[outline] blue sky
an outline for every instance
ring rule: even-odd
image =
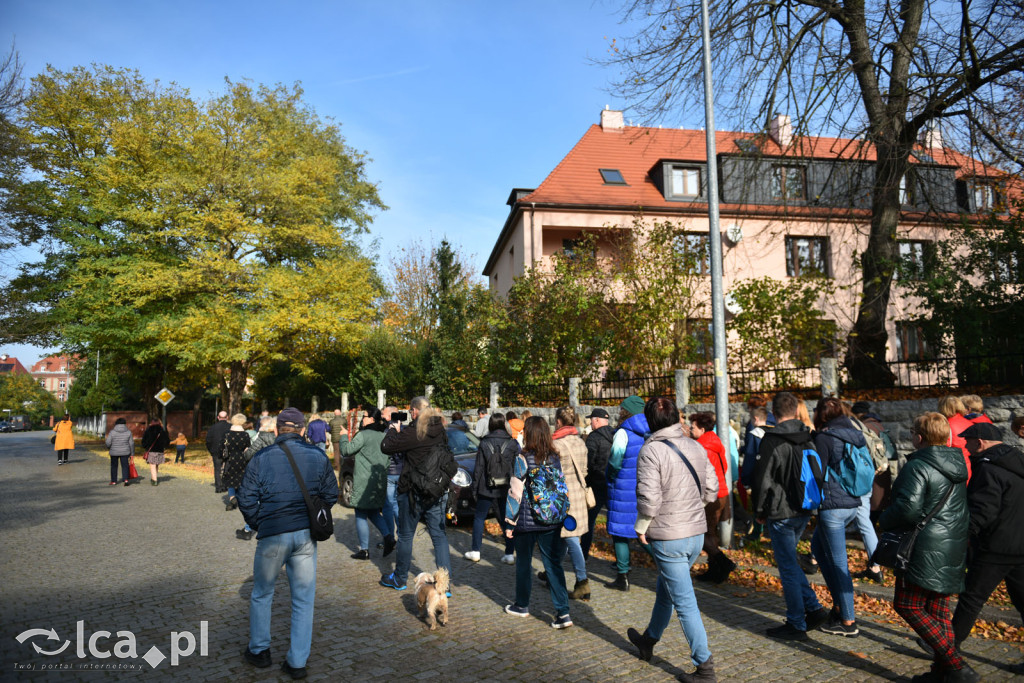
[[[378,184],[387,210],[376,217],[371,233],[385,248],[419,238],[434,244],[446,235],[480,271],[507,214],[506,200],[512,187],[535,187],[569,150],[606,105],[629,110],[607,92],[614,73],[590,62],[606,56],[610,38],[624,36],[619,3],[584,0],[493,2],[261,2],[0,0],[0,36],[15,41],[29,78],[50,64],[62,69],[93,62],[136,68],[147,78],[176,82],[201,98],[221,91],[225,77],[270,84],[302,81],[306,100],[319,114],[339,122],[350,146],[369,155],[368,178]],[[28,364],[45,354],[30,347],[3,347]]]

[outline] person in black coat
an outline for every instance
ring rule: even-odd
[[[158,467],[165,461],[164,452],[168,446],[170,441],[168,433],[159,419],[154,418],[143,434],[141,440],[141,447],[147,462],[150,466],[151,478],[151,483],[154,487],[159,484],[158,475]]]
[[[607,480],[605,474],[610,457],[615,430],[609,425],[610,417],[608,412],[601,408],[594,408],[588,417],[592,430],[586,439],[587,455],[587,467],[586,484],[593,490],[596,505],[588,510],[588,530],[581,538],[581,548],[585,559],[589,557],[589,550],[592,542],[594,526],[599,512],[607,506]]]
[[[208,429],[206,436],[206,446],[212,458],[215,481],[215,492],[220,493],[225,492],[227,488],[223,485],[222,478],[222,472],[223,462],[222,458],[223,442],[230,425],[227,420],[228,416],[227,411],[221,411],[218,415],[218,421]]]
[[[965,590],[960,594],[952,622],[957,647],[968,637],[983,606],[1000,582],[1005,581],[1008,594],[1013,605],[1024,617],[1024,534],[1020,533],[1024,525],[1024,452],[1003,442],[1000,430],[992,424],[978,423],[960,433],[971,456],[973,473],[967,489],[967,500],[970,513],[969,532],[973,551],[967,570]],[[1013,673],[1024,674],[1024,661],[1012,667]]]
[[[501,561],[506,564],[514,564],[514,542],[503,535],[506,528],[504,513],[513,462],[520,451],[519,445],[507,429],[505,416],[496,412],[488,418],[488,432],[481,440],[476,452],[473,487],[474,493],[477,499],[472,536],[471,549],[464,554],[465,559],[475,562],[479,561],[485,522],[488,513],[493,509],[500,525],[505,542],[504,554]],[[505,464],[509,477],[503,485],[494,487],[490,486],[490,479],[494,473],[488,471],[487,464],[489,457],[498,457]]]

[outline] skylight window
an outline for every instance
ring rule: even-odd
[[[605,184],[618,185],[625,185],[627,184],[621,172],[617,169],[599,169]]]

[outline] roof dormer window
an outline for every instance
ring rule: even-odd
[[[616,169],[599,169],[601,175],[606,185],[625,185],[627,184],[620,170]]]
[[[669,193],[671,197],[699,197],[701,193],[701,186],[700,169],[696,168],[674,166],[671,168]]]

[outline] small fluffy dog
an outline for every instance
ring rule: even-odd
[[[449,588],[449,575],[447,569],[441,568],[432,575],[426,572],[420,573],[415,580],[417,602],[421,617],[425,617],[430,630],[436,630],[438,621],[443,627],[448,621],[448,599],[446,595]],[[441,619],[436,618],[439,612]]]

